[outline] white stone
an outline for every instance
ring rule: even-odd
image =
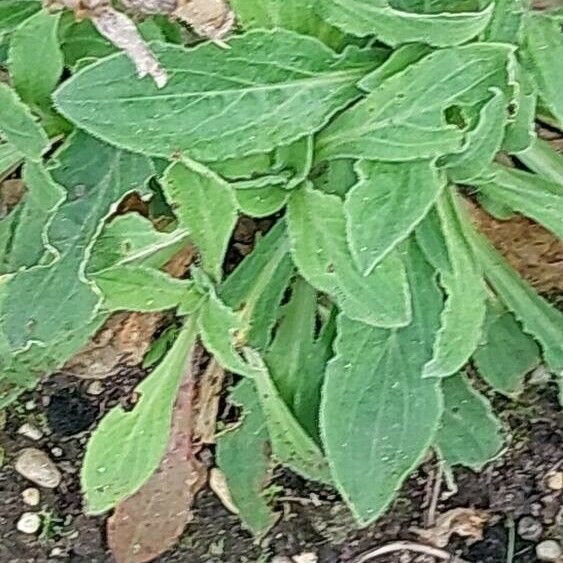
[[[26,402],[24,406],[27,411],[31,411],[35,409],[36,407],[35,401],[34,400],[30,400]]]
[[[18,521],[16,526],[18,531],[27,534],[34,534],[40,530],[41,524],[41,520],[40,516],[36,513],[30,512],[26,512],[21,515]]]
[[[549,562],[558,562],[562,554],[562,550],[560,545],[556,541],[552,540],[546,540],[539,543],[536,547],[536,554],[539,560]]]
[[[563,490],[563,471],[556,471],[556,472],[549,474],[547,480],[547,484],[550,489],[557,491]]]
[[[22,435],[32,440],[36,441],[40,440],[43,436],[42,430],[29,423],[24,423],[18,430],[18,434]]]
[[[40,501],[40,492],[38,489],[30,487],[22,491],[21,495],[24,503],[30,506],[37,506]]]
[[[58,447],[53,447],[51,450],[52,455],[55,457],[60,457],[62,456],[64,452],[63,452],[62,448]]]
[[[97,396],[103,393],[104,389],[102,382],[98,380],[93,380],[88,386],[86,392],[90,395]]]
[[[61,473],[51,459],[43,451],[33,448],[25,448],[20,452],[15,464],[16,471],[29,480],[42,487],[49,488],[55,488],[60,484],[61,478]]]
[[[318,561],[318,555],[312,552],[306,552],[292,557],[293,561],[296,563],[317,563]]]

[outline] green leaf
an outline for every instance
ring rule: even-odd
[[[66,13],[62,15],[59,33],[60,39],[60,44],[64,57],[65,65],[72,69],[80,61],[87,59],[93,62],[101,58],[116,52],[116,48],[97,31],[90,20],[85,20],[77,21],[73,13]]]
[[[64,200],[65,190],[53,181],[49,173],[41,164],[28,161],[24,164],[23,175],[23,180],[26,187],[24,198],[12,212],[18,215],[12,230],[9,243],[9,251],[3,254],[0,259],[0,273],[15,272],[20,269],[37,265],[47,250],[47,246],[44,233],[53,214],[60,203]]]
[[[3,83],[0,83],[0,133],[5,139],[10,144],[24,156],[30,159],[36,161],[40,159],[42,154],[50,144],[46,134],[40,126],[36,122],[28,107],[24,105],[13,90]]]
[[[517,158],[531,170],[553,182],[563,185],[563,154],[559,153],[555,149],[549,142],[536,138],[532,144],[525,150],[517,154]]]
[[[213,161],[271,150],[280,145],[290,143],[321,128],[334,113],[354,99],[358,93],[354,83],[373,65],[371,57],[347,50],[343,55],[337,55],[315,39],[282,30],[253,32],[231,38],[228,51],[209,42],[190,49],[168,44],[153,45],[154,53],[170,75],[168,85],[160,90],[151,79],[139,80],[134,67],[125,54],[109,57],[80,71],[56,92],[55,101],[61,112],[80,127],[111,143],[151,155],[169,157],[180,152],[198,160]]]
[[[407,163],[391,163],[372,161],[361,161],[355,166],[360,181],[347,193],[344,207],[346,214],[348,236],[353,257],[364,275],[369,275],[385,256],[401,242],[405,240],[430,209],[445,186],[445,178],[439,174],[433,162],[427,161],[415,161]]]
[[[253,251],[247,256],[227,278],[218,289],[218,296],[231,308],[239,312],[248,329],[244,340],[255,349],[262,350],[268,345],[272,329],[278,319],[278,308],[295,269],[291,259],[288,239],[284,221],[279,221],[265,236],[257,241]]]
[[[261,218],[271,215],[279,211],[286,204],[289,194],[286,188],[274,186],[251,189],[236,190],[235,195],[238,206],[241,212],[252,217]]]
[[[293,256],[300,273],[316,288],[336,297],[339,304],[349,317],[377,326],[403,326],[410,321],[410,312],[408,286],[404,269],[400,256],[395,252],[389,253],[381,263],[367,276],[363,276],[356,267],[346,241],[346,220],[342,201],[338,197],[305,186],[293,192],[289,201],[287,217]]]
[[[343,198],[353,186],[357,183],[358,179],[355,172],[355,160],[351,159],[335,159],[322,162],[313,169],[310,178],[315,188],[326,193],[333,194]]]
[[[526,40],[525,59],[544,102],[550,111],[558,121],[560,126],[563,126],[563,78],[560,72],[556,71],[563,59],[563,34],[561,30],[561,24],[554,18],[536,12],[529,15],[526,21]]]
[[[256,536],[261,536],[275,524],[276,517],[267,501],[264,490],[272,476],[272,464],[269,452],[269,436],[255,387],[249,380],[242,380],[232,391],[229,397],[229,402],[242,408],[241,420],[235,427],[217,436],[216,453],[217,465],[224,474],[231,497],[239,512],[238,515],[245,526]]]
[[[121,500],[136,492],[146,481],[156,469],[166,449],[175,398],[182,380],[192,370],[193,352],[196,335],[194,320],[188,320],[168,354],[155,370],[136,387],[139,398],[133,409],[127,412],[119,405],[113,408],[102,420],[89,440],[81,472],[81,486],[86,498],[87,510],[89,514],[100,514],[112,508]]]
[[[109,311],[125,310],[147,312],[158,311],[177,307],[187,292],[192,290],[192,281],[176,279],[161,271],[143,266],[119,265],[105,270],[95,275],[93,279],[103,295],[103,309]]]
[[[477,185],[479,189],[490,196],[500,200],[511,208],[543,225],[557,236],[563,239],[563,184],[549,181],[540,176],[519,170],[507,168],[501,165],[495,165],[491,168],[492,176],[492,181]]]
[[[221,279],[223,262],[229,241],[237,219],[236,201],[232,188],[209,169],[194,162],[181,162],[172,165],[165,173],[163,182],[165,195],[169,204],[173,207],[180,224],[190,232],[190,236],[202,257],[204,269],[217,281]]]
[[[483,237],[472,228],[469,217],[463,219],[464,230],[484,271],[485,277],[509,310],[513,312],[522,325],[524,331],[532,336],[541,344],[546,362],[555,373],[563,372],[563,345],[561,337],[563,333],[563,315],[535,292],[506,262],[501,254]]]
[[[4,179],[7,176],[19,165],[23,158],[20,152],[12,145],[8,143],[0,143],[0,181]]]
[[[183,228],[178,228],[170,232],[163,232],[156,229],[150,220],[137,213],[133,212],[118,216],[105,226],[96,240],[86,267],[87,274],[94,274],[113,266],[132,265],[141,265],[156,268],[160,268],[179,250],[188,243],[188,230]]]
[[[469,12],[454,12],[426,13],[422,11],[405,11],[395,8],[389,0],[317,0],[317,12],[330,23],[353,35],[362,36],[375,35],[379,40],[394,46],[402,43],[415,42],[424,42],[434,46],[442,47],[464,43],[479,34],[486,26],[491,16],[492,5],[481,11]]]
[[[295,418],[286,404],[281,397],[266,366],[258,354],[252,350],[245,349],[247,360],[253,369],[253,378],[257,391],[262,410],[265,416],[271,442],[274,457],[289,468],[306,478],[324,483],[330,483],[331,479],[327,464],[321,451],[315,442],[305,431]]]
[[[143,157],[112,148],[81,132],[72,135],[55,156],[48,169],[54,182],[66,190],[66,199],[56,207],[47,224],[44,236],[55,258],[47,264],[40,264],[18,272],[5,281],[0,288],[0,330],[6,337],[12,354],[30,370],[42,372],[62,364],[83,345],[92,333],[103,321],[104,315],[96,315],[100,297],[83,273],[91,249],[105,219],[115,211],[120,200],[127,194],[135,190],[142,192],[153,171],[150,161]]]
[[[231,0],[231,6],[236,14],[238,23],[245,29],[260,28],[284,28],[302,34],[316,37],[333,48],[337,48],[343,44],[344,36],[342,32],[323,21],[315,12],[315,2],[311,0],[262,0],[258,2],[254,0]]]
[[[508,311],[507,312],[496,298],[494,301],[489,300],[485,325],[484,341],[477,349],[473,355],[473,361],[481,377],[498,392],[511,397],[519,395],[523,391],[524,377],[540,363],[540,352],[538,346],[531,337],[523,333],[513,314]]]
[[[497,42],[512,43],[518,45],[522,42],[522,30],[524,17],[530,8],[531,0],[496,0],[493,4],[493,13],[484,34],[484,40],[492,42]]]
[[[439,230],[428,236],[428,226],[417,232],[417,239],[429,261],[439,273],[441,283],[447,296],[440,320],[440,328],[436,335],[432,359],[424,366],[423,377],[443,377],[453,374],[463,367],[478,345],[486,312],[486,290],[480,269],[476,263],[471,248],[466,242],[452,200],[453,194],[444,193],[438,202],[436,207],[440,225]],[[436,246],[434,237],[443,238]]]
[[[421,158],[429,158],[463,150],[466,131],[446,122],[444,114],[449,107],[480,104],[490,97],[489,89],[494,87],[506,90],[508,81],[507,68],[511,47],[499,44],[473,44],[466,46],[435,51],[402,71],[393,75],[372,91],[367,97],[338,116],[320,134],[317,140],[318,160],[342,157],[389,160],[413,160]]]
[[[498,455],[503,445],[502,425],[495,416],[488,400],[474,389],[464,374],[458,374],[443,381],[444,410],[439,429],[436,436],[436,446],[442,458],[449,466],[463,465],[478,471]]]
[[[481,109],[476,127],[467,133],[466,144],[462,152],[448,157],[445,164],[448,175],[452,182],[463,183],[468,183],[475,178],[481,175],[486,168],[490,165],[500,148],[504,137],[504,126],[507,120],[507,99],[500,89],[492,88],[492,97]]]
[[[23,101],[31,105],[48,108],[51,104],[50,95],[55,88],[61,76],[63,69],[63,56],[59,46],[57,33],[60,15],[52,15],[45,11],[41,11],[28,19],[16,30],[11,38],[9,56],[9,68],[13,86]]]
[[[41,9],[41,4],[39,0],[2,0],[0,3],[0,35],[9,33],[16,29],[19,25]]]
[[[431,269],[412,242],[409,248],[408,269],[412,289],[413,319],[409,326],[394,330],[385,330],[351,320],[342,315],[339,319],[335,358],[330,362],[325,377],[321,413],[321,431],[333,477],[337,487],[362,525],[372,522],[386,509],[403,481],[420,462],[434,438],[442,412],[440,385],[438,379],[421,377],[423,366],[430,357],[433,335],[438,330],[441,295],[433,279]]]

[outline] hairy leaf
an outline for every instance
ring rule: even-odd
[[[12,145],[8,143],[0,143],[0,181],[10,174],[13,170],[21,161],[23,157],[19,151]]]
[[[192,289],[192,282],[188,280],[182,280],[176,279],[161,271],[143,266],[117,265],[96,274],[93,278],[96,284],[103,295],[103,308],[109,311],[126,310],[148,312],[172,308],[178,306],[186,293]]]
[[[255,387],[251,381],[243,379],[232,391],[229,397],[230,402],[242,408],[241,420],[236,426],[218,436],[216,449],[217,463],[224,475],[233,501],[238,510],[238,514],[245,526],[256,536],[261,536],[275,523],[276,517],[266,499],[264,490],[273,475],[268,432]]]
[[[22,100],[31,105],[47,108],[51,105],[50,94],[55,88],[61,76],[63,69],[63,56],[59,46],[57,34],[60,15],[51,15],[44,11],[40,11],[24,22],[14,33],[10,41],[9,62],[9,67],[13,85]]]
[[[479,189],[486,194],[501,201],[512,209],[533,219],[553,232],[558,238],[563,238],[563,184],[547,180],[537,175],[514,169],[510,169],[501,165],[496,165],[491,168],[492,176],[492,181],[478,185]]]
[[[563,186],[563,154],[559,153],[555,149],[549,142],[536,138],[532,144],[527,149],[522,152],[518,153],[517,158],[531,170],[551,181]],[[557,188],[557,193],[561,193],[561,189]]]
[[[526,45],[525,56],[535,82],[539,90],[540,95],[548,108],[559,122],[560,126],[563,125],[563,79],[560,72],[556,71],[563,57],[563,35],[560,22],[548,15],[535,13],[529,15],[526,21]]]
[[[478,34],[486,27],[491,15],[492,5],[481,11],[469,12],[457,12],[426,13],[422,11],[407,11],[396,9],[389,0],[317,0],[317,12],[329,22],[349,33],[359,36],[375,35],[380,40],[391,45],[412,42],[423,42],[440,47],[462,44]]]
[[[532,0],[496,0],[493,4],[493,13],[484,34],[484,39],[493,42],[501,42],[519,44],[522,39],[522,30],[524,17],[530,6]]]
[[[112,508],[120,501],[136,492],[156,470],[166,451],[174,404],[182,378],[192,369],[193,351],[196,334],[194,319],[189,319],[173,346],[159,366],[135,389],[139,399],[131,411],[126,411],[119,405],[113,408],[102,420],[89,440],[81,472],[81,485],[86,498],[88,513],[99,514]]]
[[[0,82],[0,134],[4,137],[6,141],[16,149],[24,156],[31,160],[38,161],[49,145],[49,141],[45,132],[36,122],[28,107],[24,105],[14,91],[5,84]]]
[[[344,157],[389,160],[409,160],[434,157],[463,150],[466,132],[455,125],[446,122],[444,112],[453,105],[470,105],[482,102],[490,97],[489,89],[495,87],[505,90],[507,82],[507,63],[511,47],[499,44],[475,44],[466,46],[435,51],[402,71],[393,75],[372,91],[367,97],[338,116],[317,138],[318,159]]]
[[[0,35],[11,32],[16,29],[19,25],[41,9],[41,4],[39,0],[3,0],[0,3]]]
[[[108,543],[117,563],[144,563],[153,560],[175,544],[187,524],[192,518],[191,508],[195,495],[205,482],[206,469],[194,454],[194,380],[192,370],[187,370],[183,375],[171,415],[171,427],[166,451],[157,469],[138,491],[118,504],[107,524]]]
[[[129,61],[123,55],[111,56],[85,68],[64,84],[55,94],[56,105],[64,115],[81,127],[114,144],[151,155],[170,157],[179,151],[195,159],[210,161],[268,151],[281,144],[287,144],[322,127],[331,115],[358,95],[354,84],[373,63],[365,56],[361,56],[355,51],[338,56],[315,39],[282,30],[270,31],[255,31],[230,39],[228,51],[207,42],[192,49],[167,44],[155,45],[155,52],[169,74],[168,86],[161,89],[151,82],[137,79]]]
[[[223,261],[231,234],[237,219],[237,213],[235,196],[230,186],[206,167],[192,162],[181,162],[172,165],[165,173],[164,182],[164,192],[169,203],[174,209],[180,225],[188,230],[191,238],[201,254],[204,268],[217,281],[221,279]]]
[[[428,234],[432,226],[426,224],[417,234],[417,238],[427,258],[440,274],[440,282],[447,296],[440,320],[440,328],[436,335],[432,358],[424,367],[423,377],[445,377],[458,371],[467,362],[479,343],[486,310],[486,290],[480,270],[475,261],[471,248],[466,242],[451,199],[453,194],[445,192],[436,206],[441,231]],[[436,245],[433,237],[442,237],[443,241]]]
[[[445,185],[445,178],[438,173],[434,163],[427,161],[416,161],[405,163],[389,163],[373,161],[360,161],[356,168],[360,180],[347,194],[344,208],[346,213],[348,238],[353,256],[364,275],[369,275],[387,254],[408,236],[423,218],[439,196]]]
[[[269,216],[280,210],[285,204],[289,196],[288,192],[284,187],[270,186],[265,187],[236,190],[235,195],[238,206],[243,213],[252,217],[260,218]]]
[[[485,397],[475,390],[464,374],[458,374],[443,381],[444,409],[441,422],[436,437],[436,446],[443,460],[450,466],[461,464],[476,470],[482,469],[485,464],[497,456],[503,445],[502,427],[500,422],[493,413],[491,406]]]
[[[540,350],[532,338],[524,333],[512,313],[508,311],[496,299],[493,301],[489,300],[483,342],[477,349],[473,355],[473,361],[481,377],[497,391],[509,396],[518,396],[523,390],[523,386],[525,375],[538,365],[540,361]]]

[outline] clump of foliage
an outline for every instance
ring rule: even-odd
[[[137,388],[138,400],[130,411],[116,406],[101,422],[89,442],[81,479],[89,511],[102,514],[143,487],[165,455],[177,391],[198,339],[224,369],[242,377],[229,396],[241,411],[240,423],[218,436],[217,459],[244,524],[259,535],[275,522],[265,489],[276,463],[338,490],[362,526],[374,521],[389,505],[402,482],[432,449],[448,468],[459,464],[479,469],[503,448],[502,427],[487,400],[464,371],[470,362],[486,387],[512,398],[522,391],[526,374],[543,361],[561,383],[563,316],[521,278],[473,225],[464,200],[471,197],[498,218],[524,214],[562,237],[563,158],[535,135],[535,120],[561,131],[563,110],[561,11],[533,11],[526,0],[261,0],[230,0],[239,27],[226,40],[228,49],[207,40],[188,47],[182,26],[154,16],[140,24],[140,31],[168,78],[165,86],[138,74],[130,58],[102,39],[89,21],[75,22],[69,13],[48,14],[33,0],[5,0],[0,7],[1,52],[10,82],[0,84],[0,172],[4,177],[23,163],[24,199],[0,221],[0,356],[4,403],[65,363],[100,328],[112,312],[173,310],[182,325],[165,357]],[[225,276],[222,265],[239,215],[271,219],[271,227],[231,274]],[[164,232],[136,212],[113,216],[120,201],[133,191],[170,216]],[[201,258],[188,279],[173,279],[160,269],[185,244],[195,244]]]

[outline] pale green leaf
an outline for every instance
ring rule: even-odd
[[[217,293],[223,302],[240,314],[248,329],[244,341],[257,350],[262,350],[269,344],[271,331],[277,320],[279,305],[294,272],[294,268],[291,258],[285,223],[280,221],[262,238],[258,239],[253,250],[227,278],[219,288]]]
[[[348,247],[346,236],[346,220],[342,201],[336,196],[324,193],[307,185],[293,192],[289,201],[287,218],[294,259],[300,272],[314,287],[336,297],[339,304],[349,317],[378,326],[403,326],[410,321],[410,311],[408,286],[404,269],[400,256],[395,252],[389,253],[368,276],[363,276],[357,268]]]
[[[19,25],[41,9],[41,2],[38,0],[2,0],[0,3],[0,35],[11,32],[19,26]]]
[[[359,181],[347,194],[344,208],[346,213],[348,237],[352,254],[361,271],[366,275],[372,272],[385,256],[401,242],[405,240],[430,209],[439,196],[445,185],[445,178],[439,174],[434,164],[429,161],[417,161],[401,163],[391,163],[372,161],[360,161],[356,167]]]
[[[156,470],[167,446],[175,398],[182,379],[191,377],[194,344],[196,336],[195,323],[189,320],[182,330],[173,346],[165,358],[153,372],[137,386],[138,401],[132,410],[126,412],[120,404],[107,413],[93,433],[88,443],[81,473],[81,486],[86,499],[87,511],[91,514],[100,514],[112,508],[121,500],[136,492]]]
[[[42,154],[49,145],[49,141],[45,132],[38,124],[27,106],[23,104],[15,92],[4,83],[0,83],[0,133],[5,139],[10,144],[24,156],[32,160],[39,160]]]
[[[525,150],[516,155],[519,160],[527,167],[531,170],[551,181],[563,186],[563,154],[559,153],[548,141],[536,138],[532,144]]]
[[[253,370],[253,378],[269,432],[274,457],[289,468],[306,478],[324,483],[330,483],[331,479],[327,463],[319,447],[298,422],[279,394],[278,390],[272,379],[268,369],[258,354],[252,350],[246,349],[246,357]]]
[[[442,403],[439,379],[421,377],[423,367],[431,355],[433,336],[438,328],[441,296],[432,276],[432,270],[411,242],[407,269],[410,278],[413,304],[413,321],[406,327],[395,330],[385,330],[351,320],[342,315],[339,320],[335,357],[329,364],[324,383],[321,414],[321,432],[335,484],[361,524],[367,524],[375,520],[387,507],[404,480],[420,462],[434,438],[442,412]]]
[[[20,152],[12,145],[8,143],[0,143],[0,181],[10,174],[21,162],[23,158]]]
[[[10,41],[9,60],[9,67],[12,84],[23,101],[33,106],[51,106],[50,95],[55,88],[61,76],[63,69],[63,56],[59,46],[57,33],[60,15],[52,15],[45,11],[40,11],[24,22],[13,34]]]
[[[496,0],[493,3],[493,13],[488,25],[484,33],[484,38],[486,41],[511,43],[518,45],[522,42],[522,30],[524,17],[530,7],[531,0]]]
[[[105,225],[94,245],[86,267],[87,274],[93,274],[110,267],[118,265],[140,265],[158,268],[162,266],[188,242],[188,231],[182,227],[170,232],[163,232],[156,229],[150,220],[137,213],[133,212],[118,216],[110,223]]]
[[[483,102],[490,97],[489,89],[493,87],[505,90],[508,79],[507,68],[511,47],[498,44],[475,44],[466,46],[435,51],[387,79],[364,99],[341,114],[319,135],[317,140],[318,160],[341,157],[393,160],[409,160],[434,157],[462,150],[467,132],[455,125],[446,122],[445,111],[454,105],[471,105]]]
[[[258,2],[254,0],[231,0],[230,4],[235,12],[238,22],[244,29],[261,28],[285,28],[299,33],[316,37],[335,49],[342,45],[345,35],[339,30],[324,22],[315,12],[315,0],[262,0]]]
[[[388,0],[317,0],[317,12],[330,23],[353,35],[362,36],[375,35],[379,40],[394,46],[402,43],[415,42],[423,42],[440,47],[460,44],[466,42],[484,30],[491,16],[492,5],[481,11],[469,12],[453,12],[429,13],[421,11],[405,11],[398,9]]]
[[[432,359],[424,366],[423,377],[444,377],[455,373],[465,365],[479,343],[486,312],[486,291],[481,272],[473,256],[471,247],[467,244],[451,199],[453,194],[444,193],[436,205],[441,229],[433,235],[444,239],[435,247],[433,240],[423,236],[429,231],[423,230],[417,233],[417,238],[427,258],[440,275],[440,282],[446,292],[446,299],[440,321],[440,328],[436,335]]]
[[[51,262],[19,271],[0,286],[0,329],[7,339],[12,354],[31,369],[44,371],[62,364],[84,344],[94,327],[99,327],[104,317],[96,314],[100,298],[83,272],[91,249],[105,219],[115,211],[120,200],[127,194],[135,190],[144,192],[146,183],[153,172],[151,164],[146,158],[119,150],[104,144],[83,133],[78,133],[71,136],[54,157],[48,169],[54,182],[66,190],[66,199],[56,207],[47,224],[44,237],[55,257]]]
[[[242,408],[241,419],[235,427],[217,436],[216,442],[216,463],[223,473],[232,499],[238,510],[238,515],[245,526],[256,536],[261,536],[275,523],[276,517],[269,505],[264,490],[272,477],[272,464],[269,452],[269,438],[266,424],[253,383],[248,380],[242,380],[232,391],[229,397],[230,402]]]
[[[504,126],[508,118],[507,111],[507,101],[503,92],[499,89],[493,87],[491,99],[483,107],[480,112],[478,122],[474,129],[468,132],[466,139],[466,143],[462,152],[448,157],[445,163],[445,167],[451,181],[459,183],[468,183],[475,178],[481,175],[486,168],[490,165],[500,148],[504,137]]]
[[[494,301],[489,300],[485,326],[484,341],[477,349],[473,355],[473,361],[481,377],[497,391],[511,397],[519,395],[523,391],[524,377],[540,363],[540,352],[538,346],[531,337],[523,333],[513,314],[508,311],[495,299]]]
[[[545,359],[548,365],[555,373],[563,372],[563,342],[561,336],[563,332],[563,314],[556,309],[536,293],[534,289],[526,283],[512,267],[508,265],[502,255],[483,237],[472,228],[469,217],[464,217],[462,225],[468,238],[483,269],[485,276],[507,308],[513,312],[522,325],[524,331],[534,337],[541,345]]]
[[[155,44],[153,48],[158,59],[167,70],[169,81],[166,87],[159,89],[150,78],[139,80],[133,65],[124,54],[109,57],[85,68],[64,84],[54,95],[59,110],[74,123],[111,143],[151,155],[169,157],[180,152],[198,160],[213,161],[271,150],[280,145],[290,143],[321,128],[334,113],[354,99],[358,93],[354,83],[374,64],[369,56],[347,51],[342,55],[337,55],[317,40],[283,30],[252,32],[231,38],[227,51],[209,42],[190,49],[168,44]]]
[[[478,470],[498,455],[503,445],[502,425],[493,412],[490,404],[486,398],[475,390],[464,374],[457,374],[442,381],[444,400],[444,410],[441,422],[436,437],[436,445],[441,457],[449,466],[462,465]]]
[[[211,170],[194,162],[179,162],[171,166],[166,172],[163,182],[166,199],[173,208],[181,226],[186,228],[202,257],[204,269],[217,281],[221,279],[223,262],[229,241],[237,219],[236,201],[232,188]]]
[[[241,212],[252,217],[261,218],[274,214],[284,206],[289,196],[288,192],[284,187],[271,186],[252,189],[236,190],[235,195],[238,206]]]
[[[509,168],[499,165],[495,165],[491,168],[492,176],[491,181],[478,185],[479,190],[501,201],[512,209],[526,216],[543,225],[557,236],[563,239],[563,184],[552,182],[537,175],[523,171]]]
[[[526,33],[526,42],[525,57],[542,99],[550,111],[558,121],[560,126],[563,126],[563,74],[557,71],[563,59],[563,33],[561,29],[561,23],[546,15],[537,12],[527,18],[525,27]]]
[[[117,265],[94,275],[93,279],[103,296],[102,306],[104,310],[111,311],[124,310],[146,312],[158,311],[177,307],[188,291],[192,290],[192,281],[175,279],[167,274],[156,269],[138,265]]]
[[[9,251],[0,258],[0,273],[15,272],[21,268],[37,265],[45,254],[48,246],[45,234],[45,230],[55,210],[65,197],[65,190],[54,182],[48,172],[41,164],[27,161],[23,169],[23,179],[26,189],[23,199],[13,211],[17,216],[9,241]]]

